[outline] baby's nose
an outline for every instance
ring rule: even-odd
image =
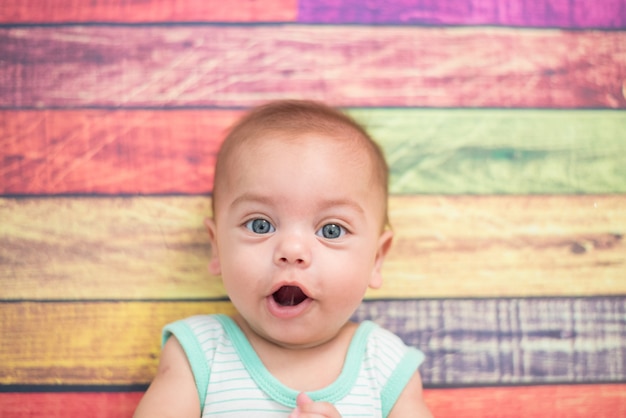
[[[293,265],[306,266],[310,265],[311,255],[309,240],[300,233],[292,233],[281,236],[275,252],[275,263],[281,265]]]

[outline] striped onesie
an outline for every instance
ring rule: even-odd
[[[296,398],[299,392],[289,388],[274,378],[264,366],[241,330],[230,317],[223,315],[198,315],[167,325],[163,332],[163,344],[172,335],[176,336],[184,350],[192,369],[201,403],[202,417],[286,417],[296,406]],[[343,417],[386,417],[406,385],[424,358],[421,351],[406,346],[398,337],[369,321],[360,324],[352,339],[341,374],[335,381],[325,388],[307,393],[313,400],[333,403]]]

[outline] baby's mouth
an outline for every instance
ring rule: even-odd
[[[276,303],[281,306],[296,306],[305,301],[309,297],[297,286],[282,286],[275,292],[271,295]]]

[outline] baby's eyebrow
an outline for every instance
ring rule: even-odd
[[[258,203],[268,205],[272,203],[272,198],[268,196],[258,194],[248,193],[244,193],[233,200],[230,206],[231,208],[243,203]]]
[[[324,199],[319,202],[317,206],[317,210],[326,210],[339,207],[347,207],[361,214],[365,213],[364,208],[355,200],[347,198],[337,198],[335,199]],[[234,199],[230,205],[231,209],[243,203],[256,203],[264,205],[272,205],[275,201],[275,199],[267,195],[251,193],[248,192],[241,195]]]
[[[359,213],[364,214],[365,212],[364,208],[357,202],[348,198],[343,199],[331,199],[325,200],[320,203],[320,209],[324,210],[336,207],[346,207],[351,208]]]

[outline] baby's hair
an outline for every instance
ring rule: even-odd
[[[382,150],[361,125],[345,113],[322,103],[308,100],[278,100],[259,106],[251,110],[232,126],[219,151],[215,168],[213,194],[213,211],[215,215],[215,200],[219,193],[221,185],[220,180],[224,173],[228,160],[241,145],[251,140],[273,135],[285,139],[300,137],[304,134],[317,134],[347,141],[357,142],[363,145],[367,151],[372,162],[376,182],[380,184],[384,197],[384,225],[388,227],[387,202],[388,192],[389,170]]]

